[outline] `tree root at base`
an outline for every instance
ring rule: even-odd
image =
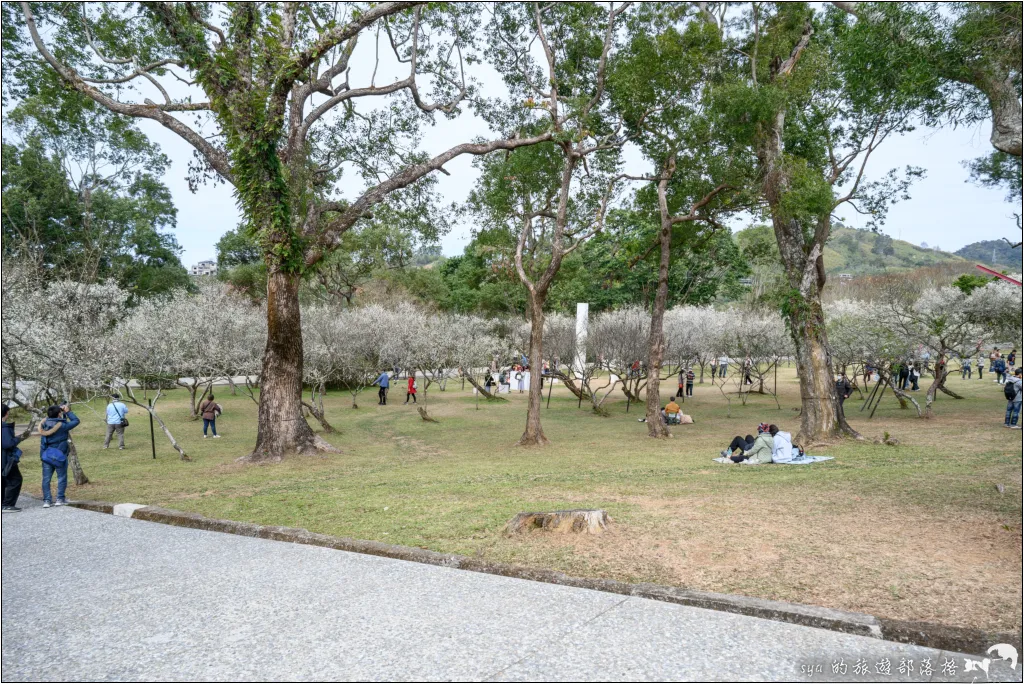
[[[282,461],[288,453],[303,455],[314,453],[330,453],[339,454],[343,452],[318,435],[314,435],[304,444],[299,445],[291,452],[270,452],[259,450],[238,458],[235,462],[253,464],[278,463]]]

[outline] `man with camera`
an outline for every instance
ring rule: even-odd
[[[65,403],[59,406],[50,406],[47,410],[47,417],[43,422],[40,429],[41,440],[42,490],[44,498],[43,508],[48,508],[52,505],[61,506],[65,505],[65,494],[67,483],[67,473],[70,431],[79,425],[80,421],[70,409],[69,404]],[[50,483],[55,472],[57,476],[57,499],[54,505],[51,495]]]
[[[112,437],[115,432],[118,436],[119,447],[120,451],[125,449],[124,434],[125,429],[128,425],[127,414],[128,410],[126,405],[122,402],[119,394],[115,392],[111,394],[111,399],[106,408],[106,434],[103,448],[108,449]]]

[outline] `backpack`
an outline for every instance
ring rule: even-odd
[[[1014,401],[1018,394],[1015,384],[1011,379],[1004,384],[1004,396],[1007,401]]]

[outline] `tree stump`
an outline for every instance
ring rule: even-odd
[[[601,509],[590,510],[584,509],[545,512],[520,513],[507,523],[504,531],[508,534],[513,534],[525,532],[534,529],[541,529],[561,533],[576,533],[601,534],[607,527],[609,520],[607,513]]]

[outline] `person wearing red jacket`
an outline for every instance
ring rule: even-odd
[[[416,393],[417,387],[414,373],[410,373],[408,380],[407,398],[406,399],[405,404],[408,404],[411,399],[414,404],[417,403],[416,397]]]

